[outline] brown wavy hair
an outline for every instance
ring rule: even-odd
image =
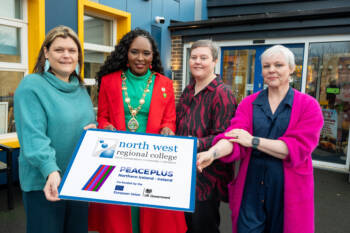
[[[74,71],[73,71],[76,75],[77,76],[80,83],[83,83],[80,73],[81,73],[81,69],[83,61],[82,50],[80,42],[77,35],[70,27],[64,26],[57,26],[49,31],[46,36],[44,41],[39,52],[39,53],[35,66],[33,70],[33,73],[43,73],[44,71],[45,63],[46,57],[45,59],[44,49],[45,47],[48,51],[53,42],[57,37],[66,38],[71,38],[76,44],[78,48],[78,63],[80,67],[79,73],[78,74]]]

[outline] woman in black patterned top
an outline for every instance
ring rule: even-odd
[[[190,59],[189,63],[191,72],[193,78],[190,83],[185,89],[179,101],[176,111],[176,120],[177,135],[197,137],[198,141],[197,148],[198,152],[205,151],[210,147],[215,136],[223,131],[228,127],[230,119],[234,116],[236,106],[236,102],[232,92],[223,82],[221,78],[214,73],[214,68],[216,64],[218,56],[217,50],[210,40],[199,40],[192,45],[190,52]],[[217,161],[201,173],[197,173],[195,213],[186,213],[186,220],[188,228],[188,233],[218,233],[220,220],[219,209],[220,201],[227,201],[227,185],[232,177],[233,169],[231,164],[225,164],[219,161]]]

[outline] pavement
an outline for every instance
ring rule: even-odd
[[[348,182],[349,175],[326,170],[314,169],[315,179],[315,233],[350,233],[350,185]],[[25,216],[20,189],[19,189],[18,185],[15,190],[15,208],[12,210],[7,210],[7,202],[5,185],[0,188],[0,233],[25,233]],[[221,233],[230,233],[231,229],[230,212],[226,203],[222,203],[220,211],[221,213],[221,223],[220,227]]]

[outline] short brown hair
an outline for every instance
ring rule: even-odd
[[[72,39],[76,44],[78,48],[78,63],[80,67],[81,68],[83,63],[82,59],[82,50],[80,42],[77,35],[70,27],[64,26],[57,26],[49,31],[46,36],[44,41],[39,52],[39,53],[35,66],[33,70],[33,73],[42,73],[44,72],[45,60],[46,60],[44,52],[44,50],[45,46],[48,51],[50,47],[54,40],[58,37],[66,38],[68,37]],[[80,69],[78,74],[77,75],[78,78],[80,83],[82,83],[82,79],[80,75],[81,71],[81,69]]]
[[[195,49],[201,47],[206,47],[210,49],[212,57],[213,57],[213,61],[217,60],[218,58],[218,50],[217,48],[211,40],[199,40],[195,42],[194,42],[191,47],[190,49],[190,53]]]

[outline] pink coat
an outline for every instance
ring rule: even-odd
[[[318,144],[320,132],[323,125],[323,116],[318,102],[312,97],[294,90],[294,97],[290,121],[289,125],[284,135],[278,139],[285,142],[289,150],[287,158],[283,160],[284,176],[284,229],[283,233],[314,233],[314,188],[313,171],[311,153]],[[229,205],[232,212],[232,232],[237,233],[237,223],[244,187],[249,162],[251,154],[251,148],[247,148],[234,143],[233,153],[223,158],[222,161],[229,162],[240,160],[240,168],[237,176],[229,185]],[[235,117],[231,121],[230,127],[225,131],[227,132],[235,128],[245,129],[252,134],[253,128],[253,103],[259,93],[255,93],[242,100],[237,109]],[[226,137],[224,137],[225,132],[220,134],[214,139],[213,144]]]

